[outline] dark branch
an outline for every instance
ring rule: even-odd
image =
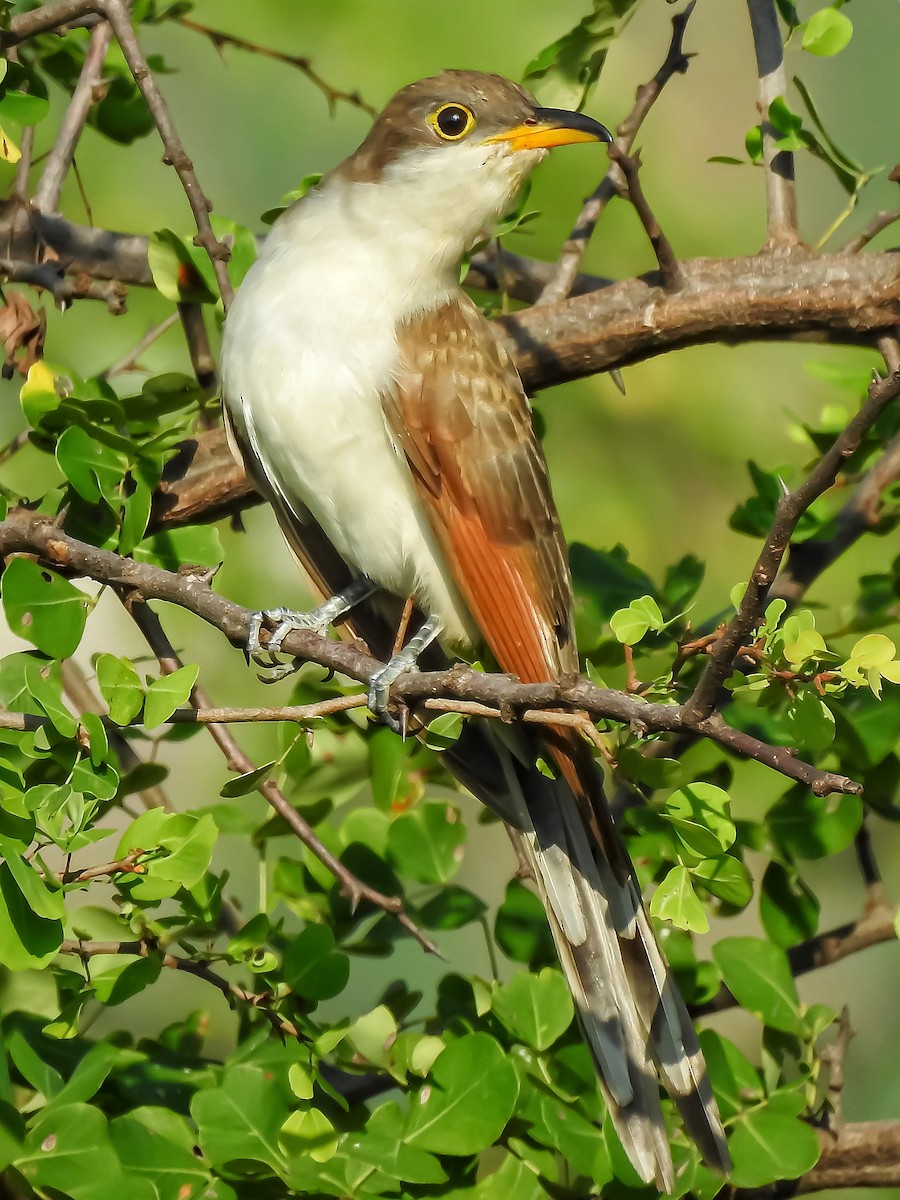
[[[641,161],[639,151],[632,155],[621,153],[616,146],[610,146],[610,157],[619,167],[624,177],[629,198],[639,217],[655,253],[660,270],[662,285],[667,292],[679,291],[684,285],[685,279],[673,250],[648,202],[640,180]]]
[[[611,199],[620,194],[625,181],[618,161],[614,158],[601,183],[585,203],[571,235],[561,250],[557,265],[535,302],[542,306],[557,303],[575,291],[579,268],[596,224]],[[686,27],[697,1],[691,0],[684,10],[672,17],[672,36],[665,60],[652,80],[639,86],[634,107],[616,131],[615,148],[625,156],[631,151],[638,130],[665,86],[674,74],[683,74],[687,71],[691,55],[684,53],[683,42]]]
[[[42,175],[32,202],[38,210],[51,212],[57,209],[66,175],[72,163],[77,145],[85,127],[90,110],[96,98],[95,91],[99,83],[112,32],[108,23],[103,21],[92,30],[82,69],[68,105],[59,126],[54,144],[46,159]]]
[[[51,567],[111,584],[135,602],[155,598],[177,604],[216,627],[237,645],[246,645],[252,613],[213,592],[204,574],[171,573],[153,565],[134,561],[69,537],[52,521],[43,516],[19,510],[0,523],[0,554],[35,553]],[[489,709],[476,714],[502,719],[517,711],[554,708],[588,713],[623,723],[640,735],[657,731],[677,732],[689,724],[684,706],[645,702],[626,693],[597,688],[578,675],[542,684],[520,684],[508,676],[485,674],[459,665],[448,671],[410,674],[399,679],[391,691],[397,703],[408,705],[430,701],[469,701]],[[860,785],[847,777],[818,769],[795,758],[789,749],[770,746],[726,725],[719,715],[690,721],[690,728],[737,753],[763,762],[790,778],[807,783],[818,795],[831,792],[860,793]],[[329,640],[309,631],[295,631],[284,640],[284,654],[311,661],[367,684],[381,664],[358,646]],[[16,729],[15,720],[34,720],[9,713],[2,723]]]
[[[856,451],[865,435],[885,408],[900,395],[900,371],[871,385],[867,398],[859,411],[834,442],[805,481],[793,492],[784,495],[777,505],[775,519],[754,568],[737,612],[713,647],[696,689],[684,706],[686,721],[690,724],[708,716],[717,704],[723,683],[741,646],[745,644],[761,615],[769,596],[769,592],[799,519],[815,500],[832,486],[843,464]]]
[[[158,87],[133,29],[130,14],[123,0],[97,0],[95,9],[107,17],[136,83],[154,120],[165,149],[165,161],[175,169],[191,207],[198,231],[195,242],[205,250],[211,260],[226,313],[233,297],[233,289],[226,269],[230,254],[227,247],[215,237],[209,217],[212,206],[201,187],[192,163],[185,151],[166,103]]]

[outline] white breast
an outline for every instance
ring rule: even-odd
[[[424,611],[439,618],[444,639],[458,646],[472,644],[472,623],[417,497],[411,473],[384,420],[380,398],[396,378],[399,356],[394,332],[401,321],[440,304],[455,290],[458,259],[482,225],[494,219],[514,194],[526,170],[524,154],[515,156],[479,148],[456,147],[445,157],[431,153],[399,162],[376,184],[334,180],[281,217],[241,287],[226,323],[223,351],[223,390],[238,427],[248,429],[268,476],[289,501],[298,499],[309,508],[350,566],[402,598],[413,594]]]

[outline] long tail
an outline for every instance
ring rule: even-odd
[[[588,747],[567,730],[558,730],[541,739],[560,776],[552,781],[536,770],[532,756],[504,753],[506,776],[505,819],[517,829],[544,902],[561,965],[600,1076],[601,1086],[623,1147],[641,1178],[666,1193],[674,1189],[674,1172],[659,1096],[659,1079],[678,1107],[690,1133],[708,1164],[727,1173],[731,1165],[723,1130],[694,1029],[644,909],[629,858],[611,823],[599,774]]]

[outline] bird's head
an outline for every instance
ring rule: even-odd
[[[446,238],[452,229],[460,251],[507,209],[526,178],[551,148],[577,142],[612,141],[611,134],[601,123],[581,113],[541,107],[522,87],[498,75],[472,71],[448,70],[403,88],[388,103],[361,146],[330,178],[352,183],[377,183],[383,200],[390,198],[405,223],[433,231],[436,238]]]

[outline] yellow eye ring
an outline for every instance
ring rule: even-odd
[[[468,107],[459,103],[454,102],[443,105],[427,118],[435,131],[443,140],[452,141],[459,140],[471,131],[476,122],[474,115]]]

